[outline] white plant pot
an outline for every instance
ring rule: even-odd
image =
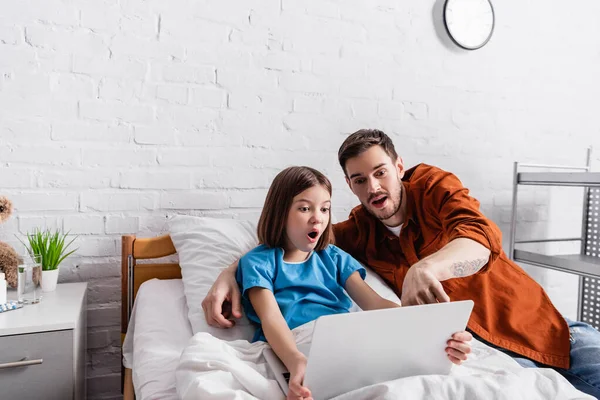
[[[48,270],[42,271],[41,287],[43,292],[51,292],[55,290],[57,285],[57,281],[59,272],[58,268],[54,270]]]

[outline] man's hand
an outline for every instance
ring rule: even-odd
[[[429,304],[439,302],[449,302],[450,298],[445,292],[441,283],[430,270],[426,264],[417,263],[410,267],[404,279],[403,283],[401,301],[402,306],[406,306],[424,304]]]
[[[242,318],[241,307],[241,297],[238,285],[235,276],[235,270],[230,267],[222,271],[202,302],[202,307],[204,311],[206,321],[211,326],[223,328],[230,328],[235,325],[235,321],[228,319],[232,317],[237,318]]]

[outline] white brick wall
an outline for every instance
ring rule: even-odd
[[[18,246],[14,236],[38,227],[61,227],[79,235],[79,253],[65,263],[59,280],[90,282],[88,387],[91,399],[119,398],[119,239],[122,234],[139,232],[151,236],[165,231],[165,216],[177,213],[256,219],[271,179],[284,166],[303,163],[325,171],[334,182],[334,210],[339,221],[356,202],[346,187],[334,154],[346,134],[362,127],[379,127],[392,136],[407,165],[426,162],[454,171],[481,201],[484,211],[508,234],[513,161],[583,164],[586,145],[596,145],[595,164],[600,161],[600,123],[598,109],[600,57],[596,17],[600,12],[600,4],[592,0],[576,3],[505,1],[496,5],[497,23],[495,35],[485,48],[470,53],[451,46],[429,2],[370,1],[204,1],[121,0],[66,2],[58,0],[32,0],[7,4],[0,16],[0,188],[16,205],[16,216],[0,228],[0,238]],[[549,236],[578,231],[578,194],[568,198],[542,191],[523,193],[518,225],[524,234]],[[558,273],[549,274],[530,268],[563,312],[571,314],[576,300],[573,283]],[[574,212],[561,219],[565,208]]]

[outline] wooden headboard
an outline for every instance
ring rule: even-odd
[[[175,263],[138,263],[138,260],[151,260],[176,254],[176,250],[169,235],[151,238],[138,238],[134,235],[122,236],[122,291],[121,342],[123,342],[126,334],[130,316],[135,297],[142,283],[153,278],[164,279],[181,279],[181,270],[179,264]],[[125,400],[133,399],[133,385],[131,379],[131,371],[122,367],[122,386]]]
[[[144,260],[155,259],[171,255],[176,254],[176,250],[169,235],[162,236],[151,238],[138,238],[134,235],[122,236],[122,306],[121,327],[122,341],[127,330],[131,310],[135,298],[141,284],[148,280],[155,278],[162,279],[181,279],[181,270],[179,264],[175,263],[138,263],[139,260]]]

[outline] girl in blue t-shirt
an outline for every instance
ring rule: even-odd
[[[302,386],[307,359],[297,348],[290,330],[324,315],[348,312],[352,304],[344,289],[363,310],[399,307],[397,303],[381,298],[364,280],[366,271],[355,259],[334,245],[330,216],[332,190],[330,181],[318,171],[308,167],[289,167],[276,176],[268,192],[257,229],[260,245],[242,257],[239,262],[236,278],[241,290],[243,307],[249,319],[259,326],[253,340],[267,341],[290,372],[288,399],[302,399],[311,398],[310,390]],[[462,332],[454,335],[446,350],[449,358],[457,364],[466,359],[466,354],[470,352],[470,333]]]

